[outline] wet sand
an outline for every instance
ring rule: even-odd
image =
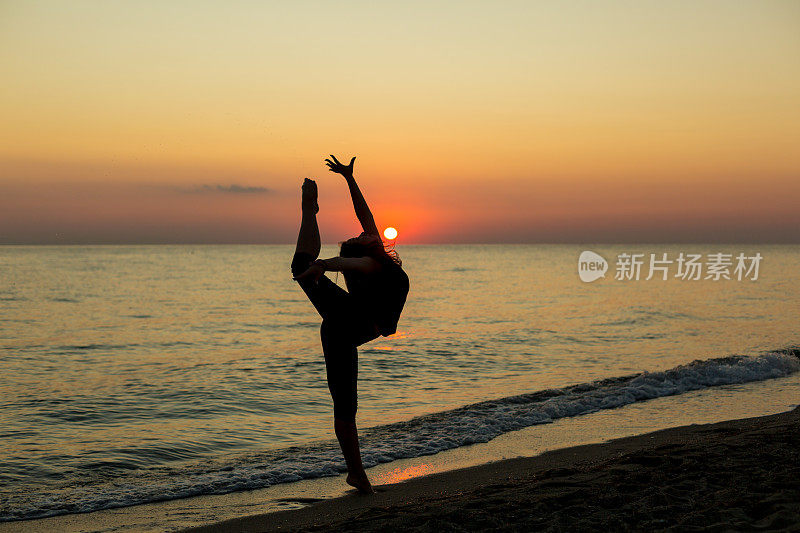
[[[346,531],[581,530],[607,531],[612,530],[800,530],[800,407],[786,413],[703,425],[684,426],[612,441],[551,451],[535,457],[514,459],[422,477],[383,487],[373,496],[350,495],[317,503],[302,509],[238,518],[188,530],[196,532],[261,531]]]

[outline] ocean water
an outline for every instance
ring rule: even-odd
[[[339,473],[345,468],[332,435],[332,413],[318,337],[319,318],[288,272],[293,246],[65,246],[0,248],[0,520],[14,520],[101,509],[200,494],[223,493]],[[797,317],[800,310],[799,246],[755,245],[484,245],[398,247],[412,286],[397,335],[373,341],[359,349],[359,422],[366,465],[429,454],[487,440],[514,430],[567,417],[584,416],[651,399],[708,389],[730,397],[738,383],[764,384],[763,410],[775,409],[769,389],[782,380],[797,379],[800,361],[790,347],[798,345]],[[613,260],[621,253],[667,254],[672,259],[680,253],[762,255],[758,279],[702,280],[659,279],[615,280]],[[586,284],[577,277],[578,255],[588,248],[612,262],[605,278]],[[323,247],[323,256],[335,255],[334,247]]]

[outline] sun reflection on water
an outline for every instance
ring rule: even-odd
[[[421,464],[421,465],[405,467],[399,467],[380,475],[376,476],[376,481],[380,484],[391,484],[426,475],[431,473],[432,464]]]

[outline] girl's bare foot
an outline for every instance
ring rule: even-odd
[[[302,208],[304,211],[308,210],[316,214],[320,210],[317,202],[318,194],[317,185],[313,180],[306,178],[303,183],[301,188],[302,192]]]
[[[348,474],[346,482],[357,489],[359,493],[364,494],[374,494],[375,492],[371,485],[371,484],[366,475],[360,476],[355,476],[352,474]]]

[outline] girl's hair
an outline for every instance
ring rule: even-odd
[[[345,241],[340,243],[340,257],[361,257],[368,256],[382,263],[391,262],[399,266],[402,266],[402,261],[392,245],[386,246],[380,238],[369,244],[356,243],[352,243]]]

